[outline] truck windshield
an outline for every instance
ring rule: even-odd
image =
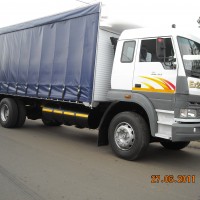
[[[178,42],[180,50],[182,56],[183,62],[186,72],[187,76],[199,77],[200,79],[200,44],[196,42],[186,38],[180,37],[178,37]]]

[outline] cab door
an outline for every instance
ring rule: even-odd
[[[132,90],[133,76],[136,53],[137,45],[137,40],[122,40],[118,42],[114,60],[112,73],[111,80],[111,89],[124,90]]]
[[[139,41],[139,44],[140,48],[138,49],[134,72],[133,81],[133,86],[132,90],[135,91],[139,92],[158,93],[168,93],[172,94],[175,93],[176,89],[177,70],[178,66],[177,67],[176,57],[172,40],[170,37],[165,37],[166,51],[166,59],[164,60],[160,60],[156,55],[156,38],[150,39],[144,39]]]

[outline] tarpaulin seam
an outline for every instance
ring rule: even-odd
[[[17,78],[17,82],[19,82],[19,73],[20,63],[21,51],[22,47],[21,49],[22,43],[22,35],[19,36],[21,36],[20,40],[21,38],[20,43],[20,47],[19,54],[18,67]]]
[[[42,27],[44,26],[41,26],[42,35],[42,39],[41,42],[42,40],[41,49],[40,62],[38,73],[39,72],[38,76],[39,74],[37,82],[36,95],[37,97],[38,95],[39,85],[40,77],[41,72],[40,74],[41,70],[41,64],[43,49],[43,44],[44,40],[43,42],[44,33],[44,29]]]
[[[70,39],[70,27],[68,30],[67,45],[67,50],[66,61],[65,71],[64,74],[65,72],[64,81],[63,79],[64,82],[63,84],[64,86],[63,90],[64,89],[62,96],[64,101],[66,89],[66,84],[67,70],[68,62],[69,58],[68,60],[69,56],[69,47],[70,41],[69,43]],[[70,24],[67,26],[71,27],[71,21],[66,22]]]

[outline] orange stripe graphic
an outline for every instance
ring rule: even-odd
[[[175,90],[175,88],[174,84],[173,84],[167,80],[162,78],[157,78],[159,79],[164,82],[164,83],[168,85],[174,90]]]
[[[147,83],[143,82],[141,83],[144,84],[146,86],[147,86],[148,89],[156,89],[154,87]]]
[[[157,89],[153,87],[153,86],[148,83],[144,82],[141,83],[147,87],[148,88],[137,88],[133,87],[132,90],[138,91],[153,92],[170,93],[175,93],[175,87],[172,83],[165,79],[158,77],[154,78],[145,76],[140,76],[140,77],[151,81],[157,84],[163,88],[164,89]]]
[[[141,76],[141,77],[152,81],[156,83],[162,87],[167,90],[170,89],[171,89],[171,88],[160,80],[158,80],[154,78],[143,76]]]
[[[174,92],[176,91],[172,90],[167,89],[169,90],[161,89],[156,89],[142,88],[137,88],[133,87],[132,90],[137,91],[152,92],[167,93],[176,93]]]

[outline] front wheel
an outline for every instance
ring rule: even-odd
[[[189,145],[190,142],[177,142],[167,141],[164,141],[160,142],[162,146],[166,148],[166,149],[175,150],[180,150],[184,148]]]
[[[146,150],[149,144],[150,137],[149,128],[145,120],[139,114],[132,112],[124,112],[117,114],[113,119],[110,124],[108,136],[110,145],[112,149],[116,155],[127,160],[134,160],[142,156]]]

